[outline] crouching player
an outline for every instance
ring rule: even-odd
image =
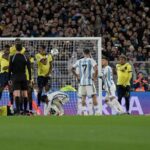
[[[105,101],[108,106],[118,114],[123,114],[124,112],[123,108],[122,107],[118,101],[117,100],[115,92],[116,92],[116,87],[113,80],[113,76],[112,69],[108,64],[108,59],[105,57],[103,57],[102,60],[102,77],[104,84],[104,88],[106,92],[106,94]]]
[[[64,111],[63,106],[65,104],[69,101],[69,97],[68,94],[65,93],[60,91],[52,92],[50,91],[52,90],[50,90],[48,85],[46,85],[45,90],[42,94],[41,101],[44,102],[44,115],[46,116],[50,114],[51,115],[56,115],[60,116],[64,115]]]

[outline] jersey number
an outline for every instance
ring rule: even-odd
[[[85,64],[83,65],[82,66],[84,70],[83,72],[85,73],[87,68],[87,65]]]

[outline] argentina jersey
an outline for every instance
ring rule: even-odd
[[[109,66],[107,66],[102,69],[103,78],[105,89],[105,90],[109,90],[110,88],[111,87],[115,85],[113,79],[113,75],[112,68]]]
[[[78,61],[78,66],[80,78],[80,85],[83,86],[92,85],[93,83],[93,79],[92,81],[94,71],[93,67],[96,65],[97,65],[95,61],[91,58],[83,58],[79,60]]]

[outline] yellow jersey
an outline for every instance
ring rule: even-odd
[[[10,56],[14,55],[15,53],[16,55],[16,50],[17,52],[16,47],[14,44],[11,48],[10,46]],[[26,50],[24,49],[26,48],[22,47],[21,54],[24,54]]]
[[[51,65],[50,67],[50,62],[52,62],[52,57],[49,53],[49,55],[43,55],[39,53],[37,55],[36,53],[36,57],[35,55],[37,61],[38,69],[38,76],[46,76],[49,72],[49,71],[51,68],[50,69]],[[46,59],[46,64],[44,64],[40,61],[43,59]]]
[[[34,62],[34,58],[32,56],[29,60],[31,65],[31,78],[32,80],[34,75],[33,74],[33,70],[32,65]],[[29,80],[29,73],[27,67],[26,68],[26,79]]]
[[[119,64],[116,65],[117,73],[117,78],[118,76],[117,81],[117,85],[121,85],[125,86],[130,85],[130,81],[132,77],[132,68],[130,64],[128,63],[127,63],[123,65]]]
[[[0,67],[1,73],[8,72],[9,64],[9,60],[2,57],[0,61]],[[5,69],[5,67],[6,67],[6,68]]]

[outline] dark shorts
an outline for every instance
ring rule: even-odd
[[[0,73],[0,87],[6,87],[4,86],[8,85],[9,78],[8,77],[8,73],[6,72],[2,73]]]
[[[48,77],[38,76],[37,80],[38,84],[38,88],[40,89],[44,89],[42,88],[45,87],[48,83],[49,85],[50,79],[50,77]]]
[[[117,91],[118,97],[129,97],[130,95],[130,86],[127,86],[125,87],[121,85],[117,85]]]
[[[28,84],[26,78],[26,76],[22,75],[18,76],[14,76],[13,79],[13,90],[28,90]]]

